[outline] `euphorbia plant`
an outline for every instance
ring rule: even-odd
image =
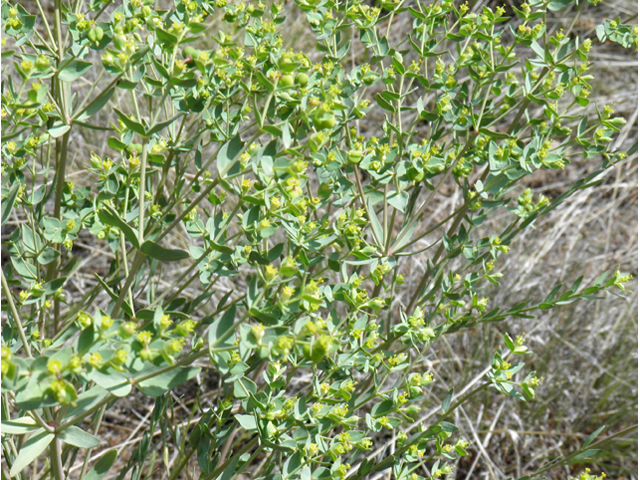
[[[613,137],[624,122],[606,105],[590,120],[588,57],[591,42],[568,31],[547,31],[546,15],[578,1],[537,1],[514,7],[510,18],[502,7],[472,9],[467,4],[384,1],[376,8],[358,0],[297,0],[293,11],[278,3],[229,3],[225,0],[158,2],[152,0],[55,2],[52,22],[39,1],[29,9],[3,1],[2,144],[2,223],[18,218],[5,246],[11,260],[3,265],[2,410],[4,476],[67,478],[103,478],[118,456],[109,450],[92,466],[90,453],[100,447],[100,425],[106,410],[135,389],[158,399],[144,438],[130,458],[116,462],[117,478],[141,478],[159,467],[167,478],[230,479],[241,473],[264,479],[361,479],[389,469],[398,480],[446,476],[471,447],[451,421],[455,408],[488,387],[519,400],[533,399],[539,379],[517,359],[529,353],[523,337],[506,336],[485,373],[459,392],[450,391],[436,403],[428,393],[436,380],[422,360],[442,336],[485,323],[526,316],[622,286],[629,276],[605,274],[589,286],[554,287],[547,298],[514,305],[495,305],[482,293],[500,281],[500,262],[515,237],[626,156],[611,149]],[[196,401],[189,421],[169,427],[170,390],[197,376],[205,367],[221,380],[211,408]],[[540,169],[560,169],[583,158],[596,159],[602,167],[551,200],[524,189],[523,179]],[[74,246],[82,236],[111,254],[107,271],[88,271]],[[289,14],[304,16],[316,49],[285,48]],[[637,46],[637,31],[616,19],[598,28],[598,37]],[[157,458],[150,440],[159,427],[178,456]],[[435,208],[445,184],[460,194],[447,215]],[[403,17],[412,25],[399,44],[391,44],[389,30]],[[90,272],[96,280],[84,292],[74,288],[74,277]],[[428,258],[416,280],[404,279],[415,258]],[[590,456],[591,437],[573,458]],[[83,143],[88,137],[103,145],[97,153]],[[489,221],[510,211],[506,225]]]

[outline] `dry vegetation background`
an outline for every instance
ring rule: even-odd
[[[483,372],[506,330],[513,336],[526,331],[533,354],[526,359],[544,380],[537,401],[523,404],[489,390],[457,410],[455,421],[464,436],[473,441],[472,454],[457,466],[457,479],[500,479],[519,476],[549,459],[579,447],[587,435],[606,424],[603,437],[637,424],[638,408],[638,286],[635,278],[628,288],[633,291],[625,299],[609,296],[599,302],[583,302],[536,314],[535,318],[479,327],[442,339],[424,363],[438,375],[432,391],[437,406],[451,386],[458,390]],[[570,284],[582,274],[588,281],[617,266],[637,278],[638,260],[637,211],[638,162],[636,152],[614,169],[609,170],[597,187],[573,195],[563,207],[530,228],[527,234],[511,245],[512,250],[496,267],[505,274],[500,291],[489,294],[490,305],[513,305],[527,298],[542,298],[558,283]],[[627,150],[638,140],[638,54],[610,44],[594,41],[591,74],[596,78],[591,98],[600,107],[614,102],[616,112],[629,120],[618,140],[620,150]],[[138,393],[124,400],[107,411],[99,436],[121,451],[120,460],[126,459],[140,440],[155,401]],[[632,0],[619,0],[586,7],[575,21],[575,9],[549,20],[549,29],[573,27],[573,33],[594,38],[596,25],[619,16],[628,23],[637,23],[637,4]],[[94,272],[107,272],[112,255],[107,245],[86,234],[74,245],[81,260],[82,266],[70,280],[68,295],[80,297],[95,285]],[[637,431],[631,430],[606,445],[595,466],[613,479],[638,479]],[[526,181],[535,193],[553,198],[579,178],[598,168],[598,160],[577,159],[562,172],[539,171]],[[93,130],[76,129],[71,144],[73,158],[67,179],[79,185],[92,183],[85,171],[90,151],[107,155],[106,136]],[[214,401],[218,378],[211,372],[173,392],[176,422],[187,421],[196,394],[204,406]],[[290,3],[285,40],[294,50],[313,51],[314,42],[299,11]],[[406,304],[415,280],[424,273],[421,262],[405,262],[405,283],[395,300]],[[454,210],[460,194],[453,186],[441,190],[437,210],[432,211],[433,218],[443,217]],[[390,34],[401,39],[409,29],[410,18],[401,17],[390,27]],[[178,265],[175,271],[164,270],[161,279],[156,279],[160,290],[183,272]],[[361,132],[377,131],[381,122],[373,114],[359,125]],[[565,479],[582,469],[578,466],[550,472],[550,479]],[[158,458],[166,448],[170,463],[175,460],[174,447],[158,439]],[[182,294],[195,297],[202,291],[198,282],[192,283]],[[21,218],[14,216],[1,235],[4,241]],[[216,286],[222,294],[235,287],[229,277]],[[106,110],[98,121],[107,126],[116,117]],[[416,250],[429,245],[436,237],[427,237],[415,245]],[[176,232],[175,245],[186,242],[186,233]],[[468,2],[476,12],[488,1]],[[27,10],[36,11],[32,2],[21,0]],[[98,298],[95,306],[106,307],[106,299]],[[350,61],[358,63],[358,51]]]

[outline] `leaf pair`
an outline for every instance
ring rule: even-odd
[[[9,473],[10,477],[16,476],[35,460],[57,437],[62,442],[77,448],[91,449],[99,445],[101,440],[73,425],[66,428],[58,433],[54,433],[37,426],[36,422],[30,417],[22,417],[17,419],[2,421],[2,433],[17,435],[31,434],[23,445],[13,462]],[[107,472],[115,460],[117,453],[114,449],[105,454],[102,458],[88,473],[85,477],[86,480],[100,480]]]
[[[133,228],[123,220],[115,210],[109,206],[104,206],[98,214],[101,221],[110,226],[118,228],[124,235],[126,240],[130,242],[134,247],[149,257],[162,261],[178,261],[189,258],[189,253],[180,249],[169,249],[161,246],[155,242],[150,240],[145,240],[141,245],[137,234]]]

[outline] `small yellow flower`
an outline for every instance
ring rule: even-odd
[[[101,326],[102,330],[107,330],[113,325],[114,321],[110,316],[105,316],[103,317],[102,318],[102,322]]]
[[[137,337],[138,341],[144,345],[145,347],[148,346],[151,341],[152,336],[150,332],[148,331],[143,331],[139,333],[138,333]]]
[[[57,375],[60,374],[62,367],[62,363],[58,360],[52,359],[48,361],[47,365],[47,369],[49,373],[53,375]]]
[[[391,425],[387,416],[382,416],[379,420],[380,425],[390,430],[394,428]]]
[[[268,282],[274,279],[278,274],[278,270],[275,266],[271,265],[269,265],[265,267],[265,277]]]
[[[97,352],[90,354],[89,358],[89,362],[93,367],[97,368],[101,365],[102,359],[101,355]]]
[[[169,315],[165,314],[166,315],[162,315],[159,324],[160,322],[160,331],[164,331],[170,327],[172,323],[171,319],[170,319]]]
[[[259,229],[265,229],[270,227],[271,225],[268,219],[263,219],[259,224]]]
[[[295,291],[291,286],[285,286],[282,291],[281,298],[282,301],[285,302],[289,300],[293,295]]]

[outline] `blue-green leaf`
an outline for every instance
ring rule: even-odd
[[[87,62],[76,60],[70,60],[58,73],[58,77],[61,81],[69,83],[74,81],[83,76],[85,72],[89,70],[93,65],[91,62]]]
[[[1,225],[4,225],[9,216],[11,212],[21,185],[19,182],[15,182],[11,188],[6,198],[2,203],[1,210]]]
[[[392,113],[395,113],[395,108],[386,100],[378,93],[377,95],[376,93],[376,101],[380,107]]]
[[[70,445],[80,448],[85,448],[87,449],[96,447],[100,444],[100,440],[94,436],[73,425],[60,432],[59,436],[62,441]]]
[[[232,345],[234,340],[232,337],[232,333],[234,330],[234,322],[236,310],[235,303],[218,319],[211,324],[208,333],[208,338],[209,348],[212,350],[219,346],[225,346]]]
[[[84,478],[87,480],[101,480],[106,474],[113,464],[117,456],[117,451],[114,449],[106,453],[94,466],[87,474]]]
[[[35,421],[30,417],[26,416],[10,420],[2,420],[1,427],[2,433],[15,435],[19,435],[29,433],[34,431],[39,428]]]
[[[88,104],[77,117],[77,121],[83,121],[90,117],[102,109],[108,102],[115,91],[115,86],[104,91],[97,97]]]
[[[147,136],[150,136],[161,131],[165,128],[171,124],[177,119],[182,116],[182,114],[178,114],[172,118],[163,122],[158,123],[151,127],[147,133]]]
[[[150,240],[146,240],[141,247],[141,251],[147,255],[157,260],[170,262],[171,261],[179,261],[190,257],[189,253],[186,251],[178,249],[167,249]]]
[[[117,397],[126,397],[131,391],[131,383],[125,376],[118,372],[103,373],[97,369],[93,369],[88,376],[92,380],[98,385]]]
[[[571,460],[576,460],[583,459],[595,456],[601,453],[603,451],[599,449],[590,449],[583,452],[582,452],[571,458]]]
[[[379,243],[384,240],[384,234],[383,229],[378,219],[372,204],[370,201],[367,201],[367,209],[370,222],[372,230],[373,230],[375,243],[379,246],[383,246]]]
[[[388,198],[388,203],[398,210],[404,213],[409,199],[409,194],[403,190],[402,192],[393,192]]]
[[[135,248],[139,249],[140,247],[138,237],[133,228],[126,223],[112,207],[106,205],[99,211],[98,215],[102,223],[119,229],[124,235],[126,240],[130,242]]]
[[[240,172],[239,167],[238,156],[244,145],[244,144],[241,140],[239,135],[236,135],[219,150],[216,161],[217,163],[217,168],[220,176],[224,177],[228,174],[234,174]]]
[[[447,393],[444,400],[443,401],[441,409],[442,413],[445,414],[447,413],[450,407],[451,401],[453,396],[454,390],[452,387]]]
[[[256,421],[254,415],[238,414],[234,416],[238,422],[245,430],[252,431],[257,429]]]
[[[53,433],[48,433],[46,430],[42,429],[29,438],[21,448],[13,464],[9,473],[9,477],[14,477],[37,458],[47,447],[53,440],[55,436]]]
[[[604,425],[598,429],[594,432],[587,438],[583,444],[582,448],[583,450],[587,448],[600,433],[604,430],[606,426]]]
[[[52,138],[58,138],[62,136],[70,130],[70,125],[64,124],[63,124],[59,122],[55,124],[52,127],[47,130],[49,134]]]
[[[146,380],[144,380],[137,384],[138,388],[145,394],[153,397],[157,397],[195,377],[201,370],[199,367],[185,367],[181,368],[176,368]]]
[[[117,114],[119,118],[125,125],[128,129],[144,137],[147,134],[143,125],[133,120],[128,116],[119,110],[114,108],[115,113]]]
[[[101,285],[104,290],[110,297],[114,301],[118,301],[119,296],[107,285],[97,273],[94,274],[95,277]],[[129,316],[133,316],[133,311],[126,301],[122,301],[122,308]]]

